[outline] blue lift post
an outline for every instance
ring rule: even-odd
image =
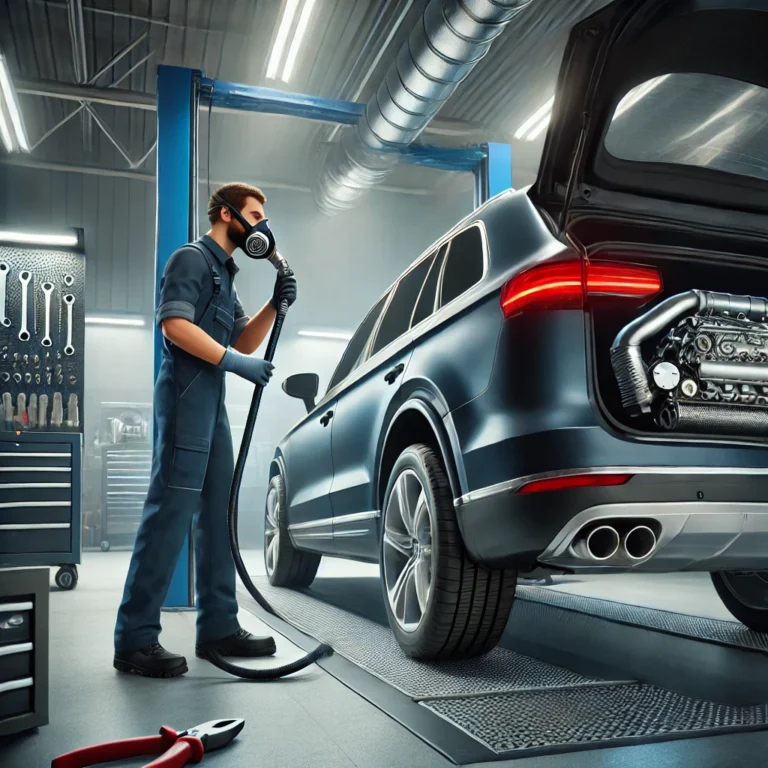
[[[196,180],[196,131],[199,73],[187,68],[159,66],[157,84],[157,192],[155,287],[155,307],[158,303],[160,282],[165,268],[173,252],[196,237],[196,211],[193,207],[197,199]],[[191,574],[193,561],[189,535],[183,547],[163,604],[167,608],[190,608],[195,606],[194,581]],[[155,325],[154,340],[154,379],[157,379],[162,357],[163,337],[159,328]]]
[[[303,94],[287,93],[267,88],[222,82],[206,78],[198,71],[161,65],[158,69],[157,104],[157,131],[158,135],[156,293],[167,262],[174,250],[197,236],[197,123],[200,100],[204,99],[214,106],[351,125],[356,123],[365,110],[364,104],[319,98]],[[475,207],[512,186],[511,148],[508,144],[493,144],[454,149],[418,145],[401,152],[401,161],[441,170],[473,172],[475,179]],[[188,538],[179,559],[164,604],[166,608],[192,608],[195,604],[195,595],[191,551]],[[155,328],[155,379],[159,369],[163,340],[160,330]]]

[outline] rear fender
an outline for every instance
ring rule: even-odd
[[[389,477],[388,465],[394,463],[386,451],[394,439],[402,443],[397,453],[405,449],[407,441],[397,436],[398,428],[402,426],[404,421],[417,414],[428,424],[433,442],[437,444],[447,473],[453,498],[458,498],[462,493],[463,465],[460,454],[456,449],[458,443],[453,425],[444,402],[441,402],[438,394],[428,389],[420,389],[411,393],[409,397],[394,414],[378,448],[376,463],[376,471],[374,487],[376,491],[376,509],[381,508]],[[441,419],[441,410],[445,417]],[[419,438],[414,434],[414,440]]]

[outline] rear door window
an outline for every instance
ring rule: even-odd
[[[482,279],[484,271],[484,256],[482,235],[478,226],[472,226],[455,236],[450,242],[447,253],[443,274],[440,296],[440,307],[444,306],[458,297]]]
[[[394,289],[394,295],[380,325],[371,353],[372,355],[387,346],[409,330],[414,309],[429,269],[436,255],[432,253],[418,263],[401,277]]]
[[[332,377],[328,389],[329,391],[336,386],[361,364],[366,355],[367,343],[382,311],[389,293],[386,293],[374,306],[360,325],[350,341],[335,372]]]
[[[423,284],[411,321],[411,327],[415,326],[432,315],[434,311],[436,294],[440,272],[445,254],[448,248],[448,244],[444,244],[440,249],[436,258],[431,261],[431,266],[428,274]]]

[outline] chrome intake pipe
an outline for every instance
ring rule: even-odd
[[[601,525],[591,529],[585,537],[581,531],[572,546],[575,554],[579,557],[596,561],[603,561],[614,557],[620,548],[620,537],[618,531],[611,525]]]
[[[638,525],[627,532],[622,541],[622,550],[624,555],[632,560],[641,560],[650,556],[656,548],[658,541],[655,533],[649,526],[643,525]]]

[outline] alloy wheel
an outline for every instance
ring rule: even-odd
[[[265,564],[267,573],[270,577],[274,571],[279,555],[280,536],[279,523],[280,509],[278,489],[272,486],[269,491],[266,502],[266,509],[264,542]]]
[[[426,610],[433,586],[433,532],[427,497],[420,479],[413,470],[405,470],[398,476],[389,498],[384,514],[383,547],[383,566],[385,586],[390,608],[399,626],[406,632],[413,632],[418,628]]]

